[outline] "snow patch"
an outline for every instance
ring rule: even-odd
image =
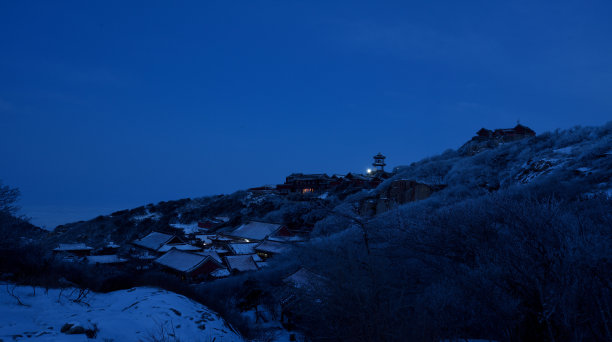
[[[200,231],[200,229],[197,222],[187,224],[179,223],[173,223],[169,225],[173,227],[184,231],[185,234],[189,234],[196,233]]]
[[[553,150],[554,153],[569,155],[571,155],[572,154],[573,146],[568,146],[566,147]]]
[[[200,304],[176,293],[152,288],[135,288],[107,293],[90,293],[78,303],[74,301],[79,294],[79,289],[50,289],[47,294],[43,288],[36,288],[35,296],[31,287],[8,285],[1,285],[6,286],[25,304],[20,306],[16,299],[3,289],[0,294],[0,340],[26,339],[40,341],[88,341],[84,334],[66,335],[59,330],[67,323],[77,324],[84,327],[98,327],[96,341],[134,341],[170,338],[168,334],[174,334],[176,340],[187,341],[245,341],[216,314]]]
[[[158,213],[151,213],[151,212],[147,210],[145,214],[143,215],[132,216],[130,220],[139,222],[144,220],[147,219],[155,220],[156,221],[160,219],[161,217],[162,216]]]
[[[545,158],[538,160],[531,160],[525,163],[521,167],[521,169],[515,178],[521,183],[525,184],[529,183],[539,176],[550,173],[564,164],[557,159],[549,158]]]

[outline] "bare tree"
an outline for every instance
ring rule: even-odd
[[[0,212],[5,214],[14,215],[20,207],[14,206],[20,195],[19,189],[10,187],[2,184],[2,181],[0,181]]]

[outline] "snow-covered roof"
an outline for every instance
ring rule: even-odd
[[[182,223],[174,223],[168,224],[174,228],[178,229],[183,230],[185,234],[189,234],[198,232],[199,230],[198,222],[195,222],[191,223],[186,223],[188,224]]]
[[[254,248],[259,244],[257,243],[231,243],[229,244],[228,245],[229,249],[235,254],[240,255],[249,254],[253,254],[255,253]]]
[[[88,256],[86,257],[87,261],[91,264],[115,264],[127,262],[127,259],[121,258],[117,255],[97,255],[93,256]]]
[[[187,244],[166,244],[164,245],[157,250],[160,252],[165,252],[169,251],[174,248],[179,250],[186,251],[198,251],[202,249],[199,247]]]
[[[207,250],[214,251],[217,253],[221,253],[221,254],[230,252],[225,248],[221,247],[213,247]]]
[[[230,218],[226,216],[216,216],[215,219],[225,223],[229,222]]]
[[[321,285],[325,278],[303,267],[301,267],[298,271],[283,279],[283,283],[284,282],[296,288],[302,288],[311,289]]]
[[[251,255],[237,255],[233,256],[226,256],[226,262],[230,270],[234,271],[235,270],[241,272],[248,271],[257,270],[258,268],[256,264]]]
[[[260,244],[255,247],[255,250],[267,253],[272,253],[277,254],[282,253],[288,250],[290,247],[289,245],[278,242],[266,240]]]
[[[223,242],[232,241],[234,240],[232,238],[216,235],[213,237],[211,237],[211,241],[212,240]]]
[[[226,268],[220,268],[210,273],[211,276],[215,278],[222,278],[227,277],[230,275],[230,271]]]
[[[214,236],[216,235],[196,235],[195,238],[201,241],[206,244],[208,244],[212,243],[211,237],[212,238],[216,237]]]
[[[182,251],[175,249],[172,249],[154,261],[159,264],[175,270],[181,272],[187,273],[191,272],[195,270],[201,265],[205,263],[209,259],[214,260],[210,256],[206,256]]]
[[[120,246],[111,241],[112,242],[109,242],[106,246],[106,248],[120,248]]]
[[[150,260],[155,259],[158,257],[154,255],[151,255],[147,253],[148,254],[141,254],[133,256],[132,257],[136,259],[143,260]]]
[[[197,254],[205,256],[209,256],[211,257],[215,260],[220,263],[224,263],[223,262],[221,258],[215,250],[209,249],[210,250],[205,250],[197,252],[194,253]]]
[[[174,237],[173,235],[166,234],[158,232],[152,232],[141,239],[136,240],[132,242],[135,245],[149,249],[153,250],[157,250],[167,243],[171,241]]]
[[[59,244],[59,246],[58,247],[53,250],[55,251],[75,251],[92,250],[93,248],[88,246],[87,247],[85,243],[76,243],[72,244]]]
[[[298,235],[295,235],[291,236],[270,236],[267,240],[271,241],[282,242],[302,242],[306,241],[306,238],[302,236]]]
[[[283,226],[278,224],[259,222],[255,221],[251,221],[247,223],[242,225],[233,231],[227,234],[228,235],[245,239],[256,240],[264,240],[264,239],[278,230]]]

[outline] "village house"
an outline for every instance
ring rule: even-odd
[[[226,278],[230,276],[231,274],[231,272],[226,268],[220,268],[210,273],[211,278],[216,279]]]
[[[300,193],[304,194],[323,191],[329,189],[333,180],[333,179],[326,174],[310,174],[294,173],[286,177],[286,180],[284,184],[276,186],[276,190],[281,194],[296,193]]]
[[[155,256],[173,249],[177,249],[187,251],[196,251],[201,250],[201,248],[187,244],[177,236],[158,232],[151,232],[150,234],[140,239],[132,241],[133,245],[138,247],[146,253],[153,253]]]
[[[228,268],[232,274],[250,271],[255,271],[259,269],[252,255],[234,255],[232,256],[226,256],[225,259]]]
[[[96,254],[101,255],[110,255],[117,254],[120,248],[120,246],[111,241],[106,245],[98,250],[96,253]]]
[[[283,280],[284,283],[289,286],[297,289],[314,290],[324,285],[326,279],[324,277],[309,270],[304,267],[300,267],[297,271],[286,277]]]
[[[285,228],[289,233],[282,233],[286,230],[282,229],[275,234],[268,237],[267,240],[279,242],[290,243],[295,243],[307,241],[308,237],[312,230],[312,227],[299,227],[301,228],[291,229]]]
[[[281,316],[280,320],[284,327],[291,330],[299,319],[295,312],[295,308],[299,308],[304,300],[309,302],[318,300],[318,298],[310,296],[319,290],[324,287],[327,280],[326,278],[303,267],[301,267],[295,272],[286,277],[282,280],[285,286],[277,290],[274,294],[280,305]]]
[[[500,140],[504,142],[508,142],[521,139],[528,137],[532,137],[536,135],[534,131],[528,127],[524,126],[518,123],[515,127],[511,128],[490,130],[485,128],[481,128],[477,133],[475,139],[483,140],[490,139],[495,139]]]
[[[231,243],[227,245],[229,249],[234,255],[238,255],[255,254],[255,250],[253,249],[259,244],[257,243]]]
[[[230,237],[243,240],[244,242],[261,241],[278,232],[282,234],[286,234],[287,233],[281,230],[286,230],[287,228],[280,224],[269,223],[254,221],[249,221],[230,232],[224,234]]]
[[[215,260],[221,264],[223,264],[223,260],[221,256],[214,250],[208,249],[209,250],[205,250],[196,252],[193,253],[196,254],[205,256],[209,256],[211,257]]]
[[[197,226],[201,229],[205,231],[219,227],[223,225],[227,221],[224,221],[218,218],[205,218],[198,221]]]
[[[266,240],[254,247],[254,250],[261,259],[265,260],[275,255],[283,253],[287,251],[291,248],[291,245],[284,243]]]
[[[277,187],[272,185],[263,185],[265,186],[254,187],[247,189],[247,191],[255,193],[259,193],[259,194],[275,192],[277,189]]]
[[[195,238],[199,244],[200,244],[204,247],[213,245],[213,240],[216,236],[216,234],[204,234],[200,235],[195,235]]]
[[[254,193],[266,193],[274,191],[283,194],[297,193],[301,194],[320,193],[337,187],[343,185],[346,187],[375,188],[386,179],[390,178],[393,174],[384,170],[385,162],[385,156],[380,153],[374,156],[373,169],[369,169],[365,175],[353,173],[348,173],[346,176],[335,174],[331,177],[326,174],[312,174],[294,173],[286,177],[284,184],[279,184],[274,188],[271,186],[263,186],[251,188],[248,190]]]
[[[166,244],[161,247],[157,250],[160,253],[164,253],[170,251],[171,249],[175,249],[183,251],[190,252],[200,251],[204,248],[185,243],[181,243],[179,244]]]
[[[73,243],[71,244],[61,244],[56,248],[53,249],[54,254],[61,254],[67,256],[83,257],[84,256],[90,255],[93,248],[88,246],[83,243]]]
[[[154,261],[155,263],[161,266],[166,270],[172,273],[179,275],[184,279],[195,280],[201,280],[207,278],[208,275],[215,270],[224,268],[225,266],[217,261],[215,258],[209,255],[204,255],[182,251],[176,249],[172,249]]]
[[[142,238],[132,241],[132,244],[148,251],[157,252],[159,248],[160,248],[166,244],[178,244],[184,242],[178,237],[173,235],[157,232],[152,232]]]
[[[125,264],[128,260],[124,258],[122,258],[115,254],[112,254],[108,255],[100,255],[86,256],[86,259],[89,264],[98,265],[120,265]]]

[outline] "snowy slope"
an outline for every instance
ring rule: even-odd
[[[449,150],[439,155],[424,159],[407,166],[396,167],[397,174],[391,179],[411,179],[428,184],[448,186],[436,195],[455,199],[476,196],[500,189],[508,188],[517,185],[543,186],[553,188],[557,185],[563,185],[567,188],[572,185],[584,193],[603,193],[612,186],[612,122],[600,127],[577,127],[567,130],[544,133],[534,137],[486,148],[477,153],[464,153],[460,150]]]
[[[68,289],[60,294],[60,290],[52,289],[45,293],[44,289],[37,287],[35,296],[31,287],[8,285],[3,284],[0,293],[0,340],[71,341],[89,341],[85,334],[68,335],[60,332],[61,327],[66,323],[77,323],[86,328],[91,328],[95,325],[99,330],[94,340],[105,341],[147,341],[160,340],[175,341],[244,341],[241,337],[235,332],[218,316],[203,306],[183,296],[170,292],[153,288],[135,288],[107,293],[90,293],[80,304],[73,301],[78,295],[78,290]],[[17,299],[8,294],[14,287],[14,292],[25,306],[19,305]]]

